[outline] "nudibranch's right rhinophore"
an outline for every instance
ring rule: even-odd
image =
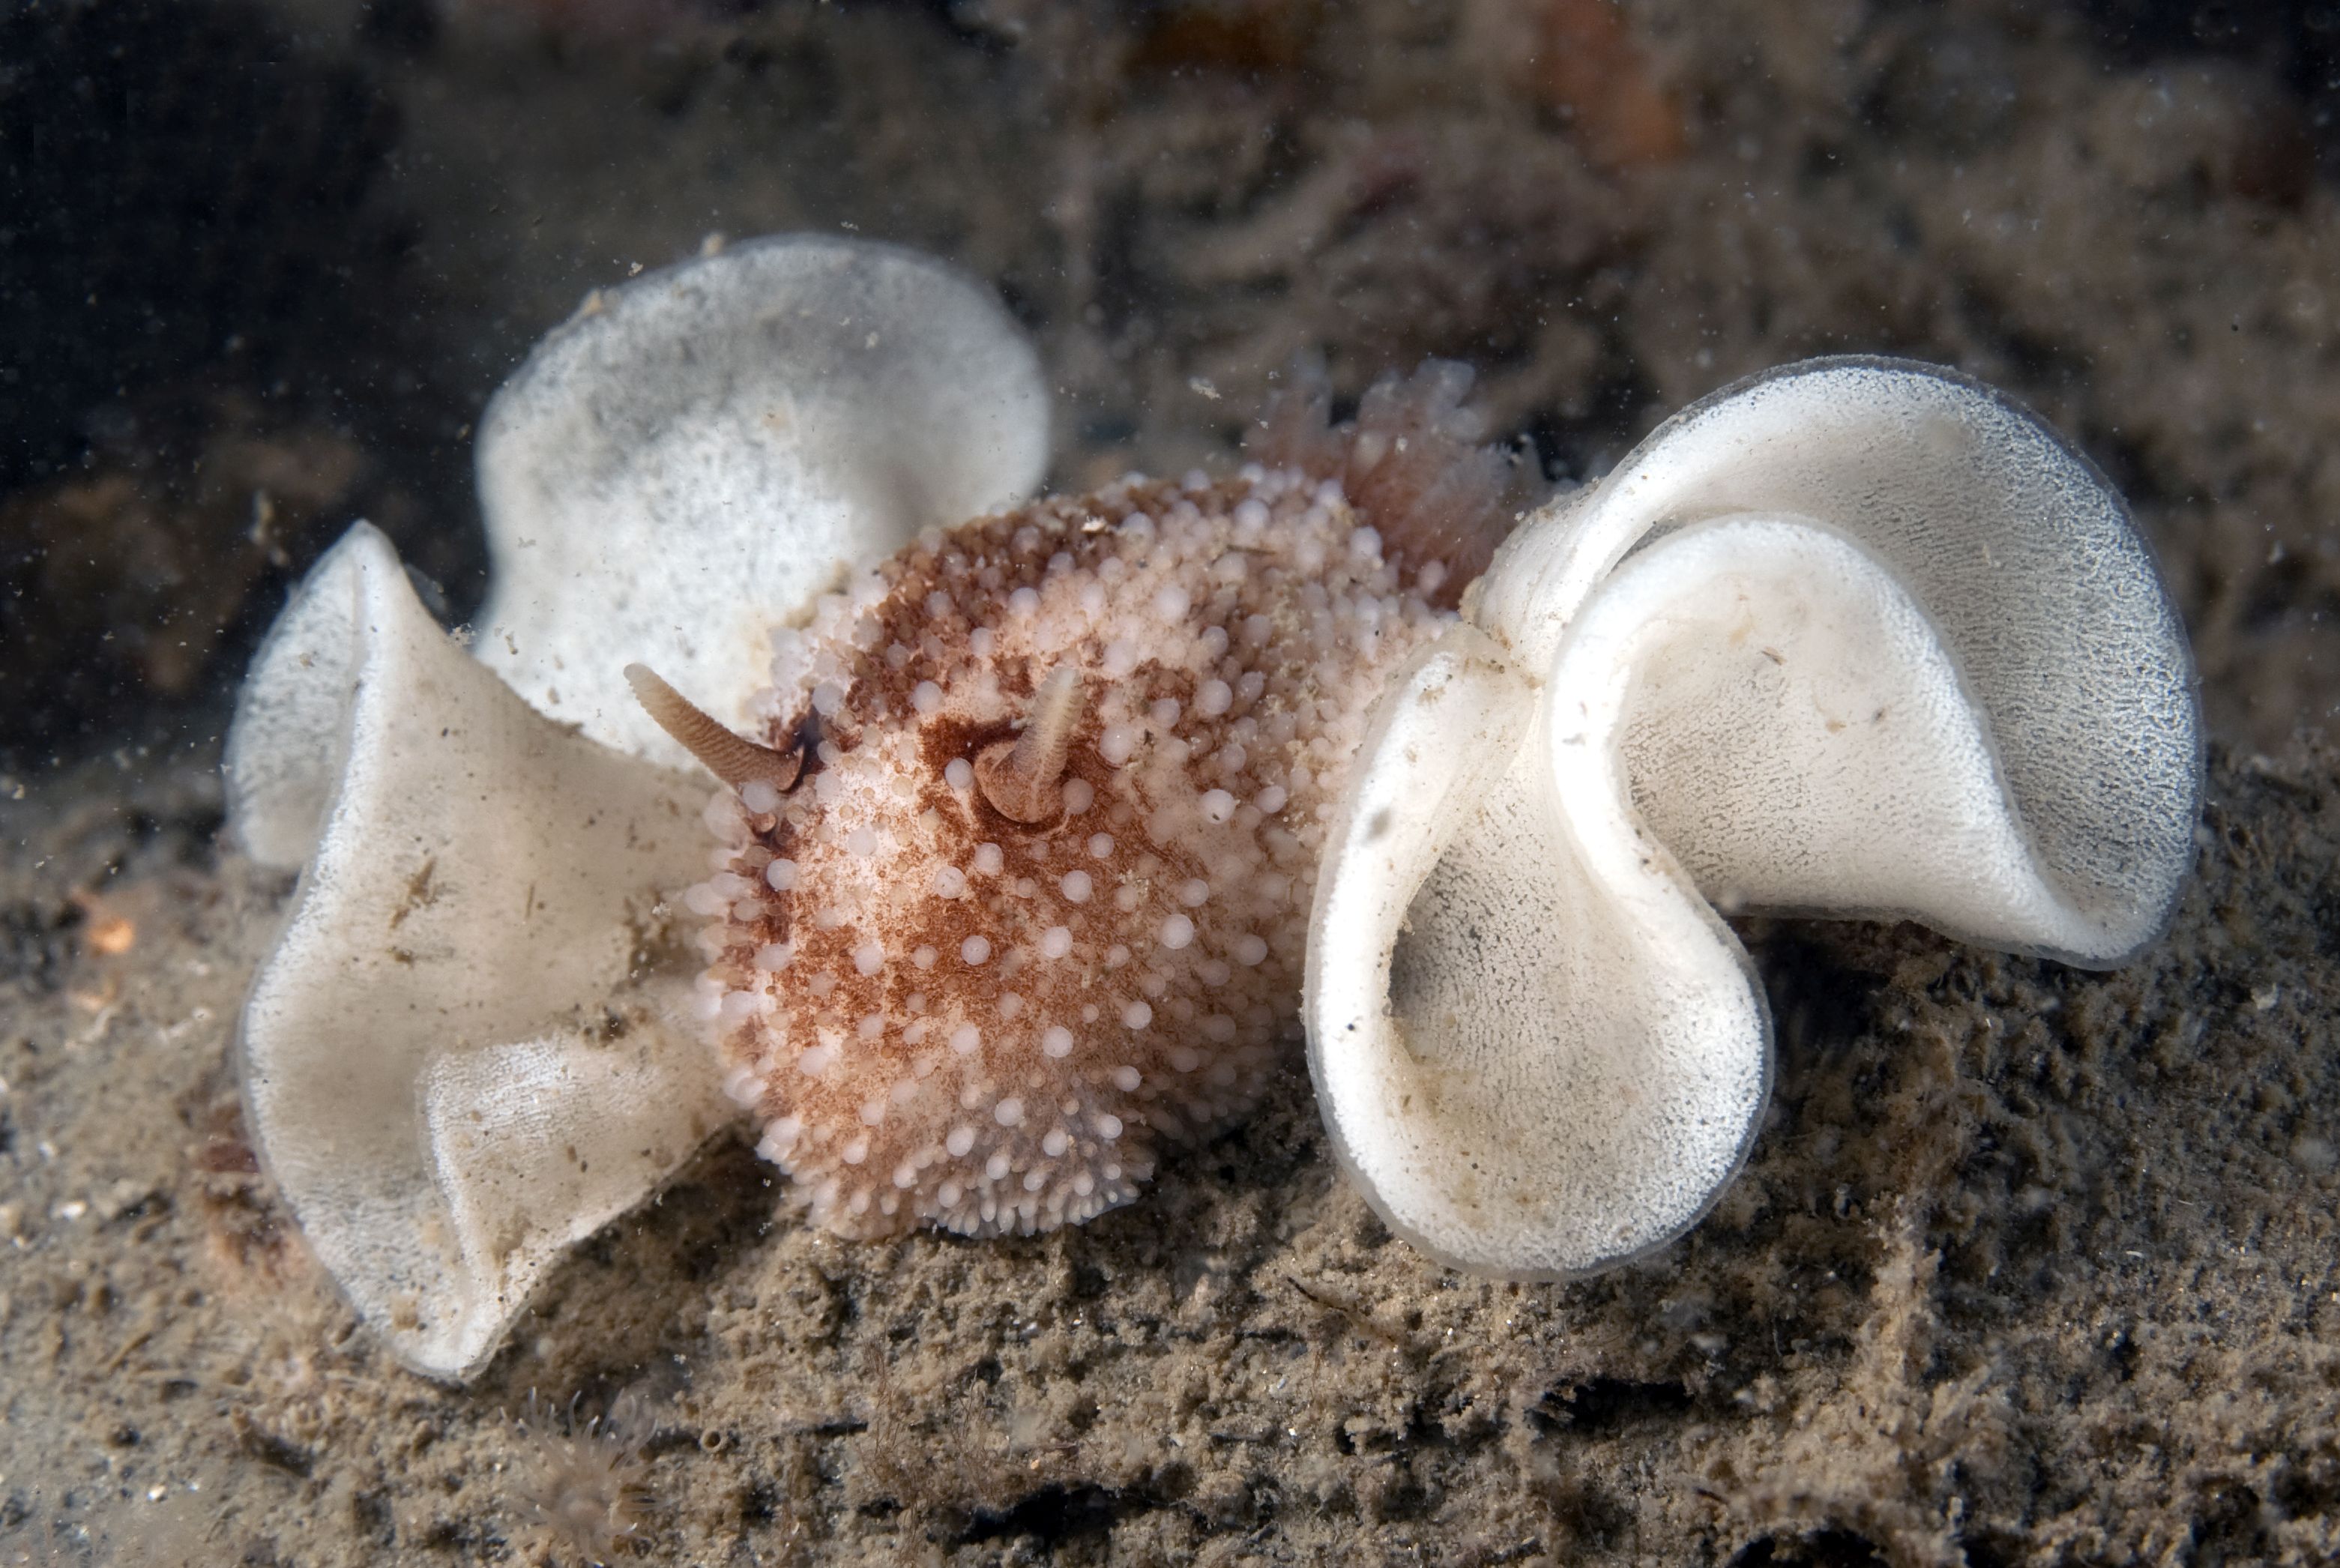
[[[1965,377],[1908,362],[1844,358],[1800,364],[1723,390],[1668,422],[1603,481],[1551,505],[1512,536],[1465,601],[1463,620],[1411,663],[1381,702],[1319,870],[1304,1010],[1319,1105],[1344,1166],[1394,1229],[1446,1262],[1514,1277],[1566,1277],[1631,1259],[1676,1237],[1706,1211],[1747,1155],[1769,1089],[1770,1024],[1751,964],[1716,908],[1913,918],[1972,942],[2096,968],[2123,963],[2164,928],[2192,859],[2203,751],[2191,660],[2180,622],[2117,492],[2038,419]]]

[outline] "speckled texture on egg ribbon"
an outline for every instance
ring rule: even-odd
[[[1431,602],[1447,570],[1384,545],[1333,479],[1254,465],[1226,482],[1128,481],[931,534],[816,603],[808,626],[776,631],[766,739],[807,752],[806,773],[785,796],[757,783],[710,801],[718,871],[687,896],[709,925],[700,1003],[718,1035],[732,1095],[764,1123],[759,1150],[795,1175],[815,1220],[848,1236],[885,1236],[923,1220],[971,1235],[1033,1231],[1080,1221],[1128,1200],[1153,1172],[1159,1146],[1206,1133],[1252,1107],[1294,1034],[1307,919],[1323,831],[1382,680],[1446,619]],[[971,765],[983,748],[1016,734],[1040,682],[1066,666],[1079,672],[1084,704],[1063,777],[1062,814],[1028,827],[992,809]]]

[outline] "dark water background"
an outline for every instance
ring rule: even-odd
[[[1224,451],[1274,369],[1298,350],[1328,352],[1343,391],[1430,353],[1476,362],[1499,423],[1555,476],[1593,472],[1671,407],[1738,373],[1817,351],[1881,350],[1959,363],[2043,405],[2132,491],[2196,624],[2221,729],[2267,745],[2327,712],[2333,532],[2331,302],[2292,297],[2321,287],[2340,138],[2340,9],[2324,0],[1746,7],[1294,0],[802,5],[649,0],[14,0],[0,21],[0,734],[15,777],[123,744],[199,748],[288,581],[355,516],[383,524],[459,618],[481,591],[466,435],[501,374],[590,287],[691,252],[705,233],[843,226],[938,250],[991,278],[1042,338],[1065,393],[1062,476]],[[2031,256],[1974,254],[1977,197],[2040,233]],[[2276,339],[2270,356],[2216,355],[2195,339],[2211,330]],[[2127,402],[2208,376],[2187,407],[2159,420]]]

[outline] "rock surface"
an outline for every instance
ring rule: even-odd
[[[1453,1275],[1394,1239],[1333,1173],[1297,1061],[1246,1127],[1173,1159],[1131,1207],[1041,1237],[848,1243],[786,1216],[744,1130],[560,1271],[515,1345],[470,1391],[441,1391],[395,1368],[304,1255],[243,1146],[226,1053],[241,989],[282,888],[211,847],[213,809],[200,775],[130,790],[94,777],[82,809],[19,809],[34,853],[8,868],[0,1015],[8,1264],[0,1305],[7,1560],[226,1563],[531,1562],[543,1483],[619,1506],[611,1474],[641,1488],[647,1554],[665,1562],[1550,1561],[1954,1563],[2137,1560],[2325,1562],[2340,1548],[2340,1153],[2339,1018],[2340,777],[2320,746],[2285,759],[2217,758],[2196,882],[2169,938],[2133,968],[2105,976],[1973,952],[1910,927],[1750,923],[1780,1030],[1778,1090],[1750,1164],[1711,1217],[1653,1259],[1584,1284],[1511,1286]],[[631,1414],[598,1467],[512,1422],[532,1393],[583,1423],[620,1404]]]

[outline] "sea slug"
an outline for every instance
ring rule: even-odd
[[[1306,928],[1324,834],[1384,678],[1453,619],[1442,610],[1511,525],[1505,463],[1472,443],[1462,367],[1437,363],[1374,389],[1353,426],[1330,432],[1316,410],[1277,411],[1259,457],[1233,480],[1128,481],[928,534],[816,603],[808,625],[773,633],[773,684],[749,753],[647,670],[636,679],[656,715],[732,783],[709,804],[721,864],[686,898],[712,925],[701,987],[736,1098],[763,1123],[760,1149],[804,1183],[816,1221],[851,1236],[887,1234],[923,1219],[973,1235],[1080,1222],[1134,1196],[1161,1146],[1221,1127],[1254,1103],[1294,1035]]]

